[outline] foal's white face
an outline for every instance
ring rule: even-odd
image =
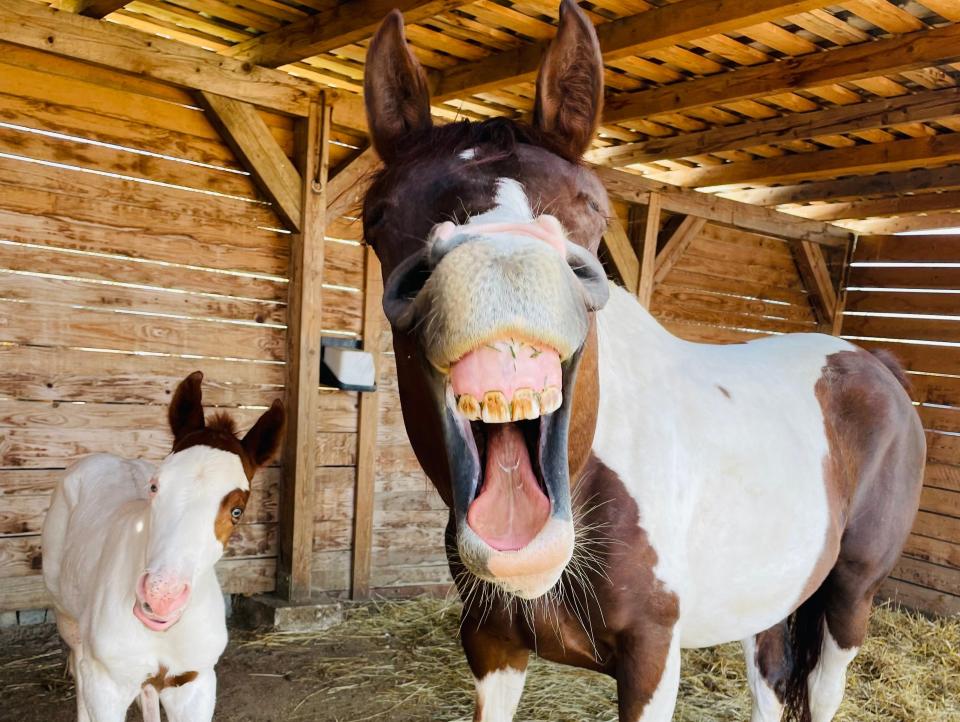
[[[210,570],[221,557],[231,533],[242,516],[249,492],[249,485],[239,456],[231,452],[200,445],[171,454],[162,463],[155,478],[151,480],[149,524],[143,532],[149,535],[145,568],[137,581],[134,614],[150,629],[160,632],[175,623],[186,608],[192,587],[199,576]]]

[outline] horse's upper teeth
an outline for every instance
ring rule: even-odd
[[[549,387],[538,393],[528,388],[516,390],[511,401],[501,391],[489,391],[485,393],[482,402],[469,394],[463,394],[457,397],[458,411],[470,421],[481,420],[486,423],[506,423],[514,421],[538,419],[542,414],[549,414],[559,409],[562,404],[562,391],[557,387]]]

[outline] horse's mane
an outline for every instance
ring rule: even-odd
[[[211,417],[206,423],[205,428],[212,432],[221,433],[235,438],[237,437],[236,428],[236,421],[225,412],[218,412]]]

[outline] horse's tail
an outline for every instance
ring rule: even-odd
[[[869,352],[888,369],[908,394],[911,392],[912,386],[910,380],[905,371],[901,363],[893,353],[884,349],[876,349]]]
[[[819,661],[822,645],[825,614],[825,581],[815,593],[800,605],[789,619],[790,637],[793,655],[793,662],[791,672],[787,681],[784,701],[785,709],[784,722],[811,722],[807,681]]]

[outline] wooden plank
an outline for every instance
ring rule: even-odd
[[[795,308],[803,309],[812,320],[805,292],[802,288],[787,288],[750,278],[729,278],[711,273],[706,268],[701,270],[690,268],[686,269],[675,267],[664,281],[668,284],[687,289],[747,297],[761,302],[772,301],[778,304],[788,304]]]
[[[960,318],[954,321],[936,320],[920,318],[908,318],[852,315],[846,314],[843,329],[844,334],[866,337],[881,338],[908,339],[949,342],[953,343],[960,342]]]
[[[60,0],[59,6],[62,11],[71,12],[83,15],[90,18],[101,19],[125,6],[131,0]]]
[[[960,407],[960,377],[925,374],[912,374],[910,378],[912,389],[912,397],[921,402],[933,404],[942,404]],[[955,472],[960,478],[960,470]]]
[[[908,608],[944,616],[960,614],[960,596],[953,595],[896,579],[887,579],[878,590],[877,597],[884,600],[891,600]]]
[[[808,293],[808,299],[822,327],[832,329],[838,302],[831,275],[826,263],[821,247],[807,242],[802,242],[794,248],[797,267]]]
[[[661,307],[675,307],[712,312],[716,311],[728,313],[777,318],[801,323],[809,327],[814,322],[809,307],[766,303],[762,300],[722,293],[716,293],[674,285],[669,280],[656,286],[651,306],[655,313]]]
[[[960,569],[937,565],[928,562],[902,557],[891,573],[890,577],[956,596],[960,596]]]
[[[374,515],[376,456],[380,395],[376,392],[361,392],[360,404],[353,535],[352,541],[351,598],[362,599],[369,596],[371,580],[371,561]],[[366,245],[366,259],[364,289],[363,349],[373,354],[374,359],[379,357],[382,290],[380,265],[372,248]]]
[[[270,134],[266,124],[252,105],[209,92],[199,91],[197,95],[206,110],[211,121],[227,143],[251,174],[258,186],[271,201],[290,231],[300,231],[302,181],[296,169]]]
[[[807,88],[874,77],[885,73],[896,72],[951,62],[960,57],[960,25],[947,25],[942,27],[859,43],[828,51],[737,69],[726,73],[721,77],[705,77],[649,90],[620,94],[607,100],[604,115],[605,122],[618,123],[668,112],[676,113]]]
[[[940,463],[951,465],[960,465],[960,436],[952,434],[939,433],[932,431],[927,432],[927,453],[929,462]],[[949,508],[956,510],[958,501],[955,497]]]
[[[671,334],[688,341],[700,343],[721,344],[745,343],[768,335],[758,331],[746,331],[741,329],[723,328],[700,323],[688,323],[663,320],[662,324]]]
[[[329,201],[327,213],[331,219],[345,215],[359,216],[360,206],[370,178],[380,165],[380,161],[373,148],[369,146],[342,168],[337,173],[329,182],[328,195]]]
[[[852,340],[855,344],[868,350],[881,349],[891,352],[906,370],[916,372],[927,373],[960,375],[960,348],[933,344],[927,345],[906,342],[898,343],[882,342],[866,340]],[[844,335],[849,335],[844,326]]]
[[[912,532],[917,534],[947,542],[955,545],[960,544],[960,522],[955,518],[921,510],[917,515]]]
[[[636,289],[636,293],[639,303],[645,308],[649,309],[654,285],[654,279],[656,271],[656,262],[657,244],[660,225],[660,215],[661,201],[659,193],[650,193],[645,216],[644,232],[642,246],[642,259],[640,265],[640,274]]]
[[[791,241],[805,240],[827,246],[844,247],[851,236],[850,232],[828,224],[802,219],[772,210],[650,180],[636,174],[595,166],[594,170],[612,196],[633,203],[644,204],[650,192],[658,192],[661,196],[662,209],[670,212],[701,217],[716,223]]]
[[[872,143],[807,153],[803,153],[670,171],[657,176],[662,182],[689,188],[752,183],[788,182],[805,179],[818,179],[853,173],[864,174],[885,170],[894,171],[911,169],[919,165],[944,164],[960,159],[960,133],[946,134],[879,143]]]
[[[960,293],[891,292],[863,291],[847,291],[846,310],[864,312],[955,315],[960,312]]]
[[[950,517],[960,524],[960,491],[924,486],[921,495],[920,508],[924,511]],[[960,457],[956,460],[960,464]]]
[[[313,514],[315,494],[316,422],[316,391],[319,384],[322,305],[321,287],[324,263],[324,234],[330,122],[330,109],[325,103],[313,104],[309,117],[299,127],[299,150],[302,196],[300,232],[292,237],[289,301],[287,364],[287,431],[284,450],[285,474],[281,490],[280,520],[281,528],[277,586],[282,596],[293,603],[308,600],[311,593],[311,558],[313,542]]]
[[[767,206],[823,200],[859,199],[876,195],[895,195],[903,193],[923,192],[935,189],[960,188],[960,166],[941,168],[904,171],[826,181],[753,189],[724,193],[725,197],[752,204]]]
[[[628,289],[634,289],[638,287],[640,271],[639,260],[620,220],[613,217],[608,223],[602,238],[602,242],[616,269],[624,286]]]
[[[619,166],[692,156],[844,133],[866,129],[934,119],[960,114],[960,87],[942,89],[854,104],[805,113],[793,113],[762,120],[715,127],[704,131],[663,137],[652,137],[636,143],[630,143],[592,150],[587,156],[589,160],[606,165]]]
[[[746,27],[823,6],[822,0],[749,0],[742,2],[727,0],[684,0],[610,22],[599,23],[596,28],[601,51],[607,62]],[[548,45],[545,41],[506,50],[475,62],[457,65],[432,79],[434,100],[441,101],[533,80]]]
[[[838,203],[827,203],[782,209],[786,212],[808,218],[826,221],[833,221],[845,219],[860,219],[884,216],[903,215],[960,209],[960,191],[946,191],[934,193],[926,193],[901,197]],[[960,223],[960,217],[953,222]]]
[[[215,55],[183,43],[60,11],[25,0],[4,0],[4,14],[0,19],[0,40],[126,72],[134,73],[182,87],[204,90],[297,116],[305,116],[318,91],[314,85],[285,74],[242,61]]]
[[[364,0],[346,5],[334,4],[313,15],[228,48],[223,54],[262,66],[275,68],[369,39],[374,33],[388,12],[395,8],[403,12],[406,24],[414,24],[465,4],[465,0]]]
[[[914,231],[940,230],[945,231],[960,227],[960,213],[950,212],[897,218],[881,219],[872,219],[853,221],[845,221],[843,225],[859,233],[876,234],[889,234],[904,233]]]
[[[915,289],[927,289],[960,290],[960,268],[942,267],[876,266],[852,266],[848,285],[852,287],[869,287]]]
[[[917,409],[924,427],[928,429],[942,431],[952,433],[960,433],[960,407],[952,408],[942,408],[924,405]]]
[[[667,240],[657,255],[655,261],[654,284],[659,285],[667,277],[693,241],[700,233],[706,224],[706,219],[690,216],[685,216],[673,234]]]
[[[739,331],[754,331],[762,333],[775,333],[808,332],[816,330],[811,324],[783,319],[772,319],[749,314],[742,314],[720,310],[693,309],[689,307],[662,304],[654,309],[654,316],[663,324],[701,324]]]
[[[960,236],[953,235],[895,236],[864,236],[858,237],[852,261],[857,262],[884,261],[895,262],[956,262],[960,259]]]
[[[276,561],[272,559],[247,559],[235,560],[223,559],[217,565],[216,570],[223,592],[234,594],[255,594],[274,590]],[[52,603],[45,589],[42,578],[39,574],[35,575],[4,579],[0,595],[0,611],[10,611],[28,609],[40,609],[50,607]]]

